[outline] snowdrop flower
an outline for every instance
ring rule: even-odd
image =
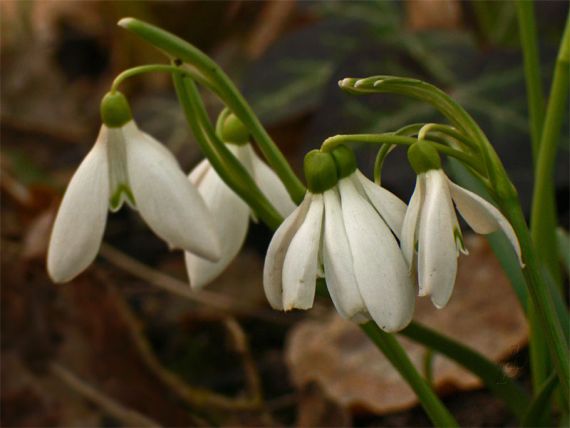
[[[197,190],[190,184],[173,155],[161,144],[148,135],[138,129],[132,118],[127,101],[121,93],[108,93],[102,100],[101,109],[103,124],[96,142],[75,173],[67,188],[54,223],[49,246],[47,262],[48,273],[54,282],[65,282],[71,280],[91,264],[99,250],[105,227],[108,210],[117,211],[124,202],[137,209],[150,228],[171,247],[192,251],[214,261],[220,256],[219,243],[211,217],[205,204]]]
[[[206,158],[189,174],[189,179],[201,194],[212,215],[219,236],[223,238],[221,242],[221,257],[217,262],[210,261],[192,252],[185,252],[185,259],[190,285],[195,288],[204,286],[220,275],[238,253],[242,246],[246,237],[251,213],[249,206],[225,184]],[[249,143],[249,133],[247,129],[235,115],[230,114],[226,119],[222,128],[222,139],[226,142],[229,149],[245,167],[261,190],[281,215],[286,218],[296,207],[280,180],[270,167],[259,158]]]
[[[467,253],[463,246],[462,236],[455,212],[454,203],[461,215],[474,231],[481,234],[487,234],[500,229],[506,234],[522,264],[519,242],[511,225],[498,209],[479,196],[453,183],[442,170],[439,154],[429,143],[419,142],[412,145],[408,151],[408,158],[417,175],[417,183],[404,219],[401,235],[402,251],[412,270],[417,259],[417,273],[420,296],[430,295],[435,307],[442,308],[447,304],[452,294],[456,276],[459,251]],[[417,243],[417,257],[415,254]]]
[[[305,173],[309,190],[300,206],[285,220],[276,232],[270,244],[265,261],[263,282],[266,295],[272,307],[279,310],[308,309],[313,305],[317,277],[324,275],[332,301],[340,315],[356,322],[364,322],[371,318],[384,330],[390,332],[401,330],[410,322],[414,311],[415,293],[409,270],[392,231],[398,236],[407,206],[394,195],[371,182],[357,169],[354,154],[347,147],[339,146],[331,153],[312,151],[305,157]]]

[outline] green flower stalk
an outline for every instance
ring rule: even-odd
[[[134,18],[124,18],[119,21],[118,25],[132,32],[168,55],[172,59],[177,59],[186,64],[184,70],[190,74],[192,78],[203,84],[219,96],[222,100],[247,127],[269,163],[286,187],[293,200],[298,203],[303,199],[305,192],[304,187],[292,170],[285,158],[271,139],[248,104],[232,82],[216,63],[198,49],[182,39],[159,28],[141,21]]]

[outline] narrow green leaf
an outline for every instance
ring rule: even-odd
[[[538,393],[532,401],[522,421],[521,426],[524,427],[542,427],[551,426],[551,424],[545,422],[545,414],[550,407],[550,402],[552,395],[559,383],[558,378],[554,371],[546,380],[541,387]]]

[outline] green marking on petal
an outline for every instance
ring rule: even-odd
[[[465,246],[462,233],[460,229],[459,228],[455,228],[453,229],[454,239],[457,247],[462,253],[466,255],[469,254],[469,253]]]
[[[123,204],[124,201],[128,201],[126,202],[133,207],[137,206],[136,205],[135,199],[130,188],[124,184],[119,184],[110,199],[110,209],[113,213],[119,210]]]

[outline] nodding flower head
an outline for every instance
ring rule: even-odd
[[[72,279],[86,268],[96,257],[102,240],[108,210],[117,211],[125,202],[133,208],[137,209],[150,228],[172,248],[178,248],[193,252],[211,260],[217,260],[220,255],[220,247],[211,216],[201,196],[187,179],[173,155],[161,144],[138,128],[132,118],[127,101],[120,92],[106,94],[101,105],[102,127],[94,146],[82,162],[69,183],[55,220],[49,244],[47,265],[49,273],[54,282],[65,282]]]
[[[279,310],[308,309],[313,305],[317,277],[325,277],[332,301],[341,316],[361,323],[371,318],[385,331],[399,331],[411,321],[414,308],[414,290],[407,266],[394,235],[399,235],[406,207],[404,203],[387,190],[371,182],[357,169],[353,153],[347,147],[339,146],[330,153],[312,151],[305,157],[305,173],[309,189],[301,205],[284,221],[275,234],[268,249],[264,269],[264,289],[271,306]]]
[[[442,308],[447,304],[453,291],[457,270],[457,258],[460,251],[466,253],[459,224],[455,213],[454,204],[462,216],[475,232],[485,234],[501,229],[509,239],[522,264],[519,243],[512,227],[508,221],[497,208],[479,196],[453,183],[442,170],[438,153],[428,142],[418,142],[409,147],[408,156],[411,164],[417,174],[416,188],[410,200],[403,224],[401,235],[401,244],[403,253],[411,269],[417,271],[420,296],[430,295],[435,307]]]
[[[216,278],[225,269],[238,253],[244,242],[247,233],[251,211],[248,205],[226,185],[206,158],[189,175],[190,182],[197,188],[210,210],[217,233],[221,238],[221,258],[214,262],[192,252],[185,252],[186,265],[191,287],[195,288],[202,287]],[[295,205],[291,199],[284,186],[272,169],[259,158],[249,143],[249,133],[247,129],[235,115],[229,114],[225,119],[219,136],[226,142],[229,149],[244,166],[250,174],[260,189],[281,215],[285,217],[295,209]]]

